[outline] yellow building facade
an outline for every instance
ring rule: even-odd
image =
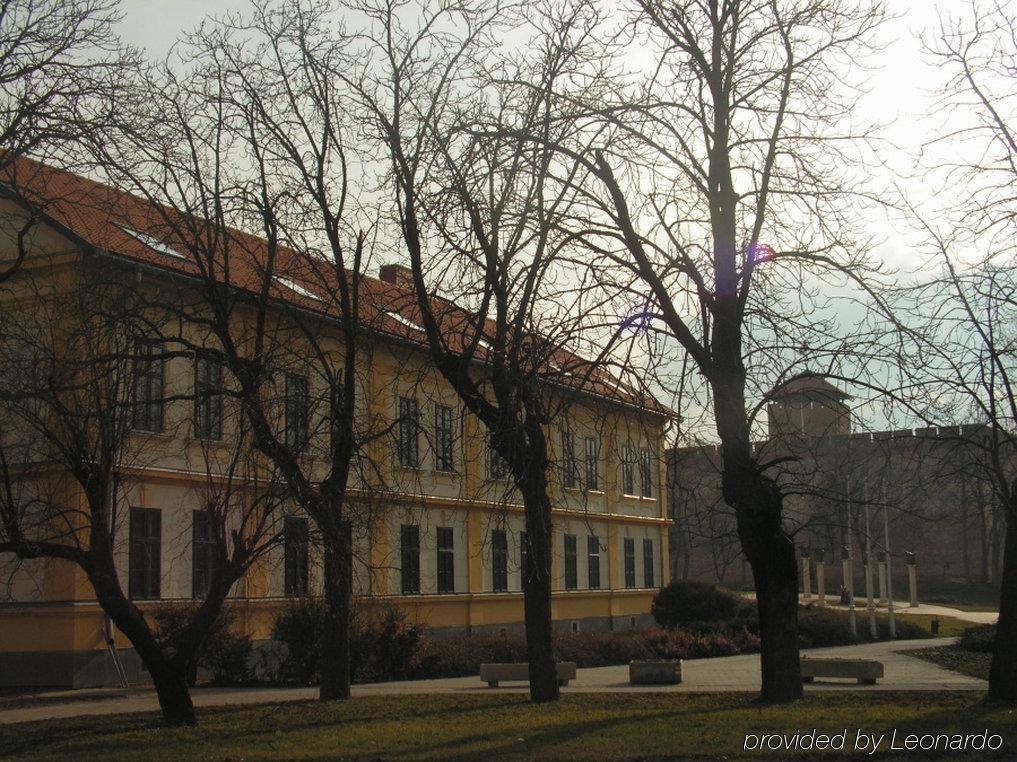
[[[393,601],[413,620],[436,632],[522,628],[521,576],[524,518],[521,501],[490,452],[487,434],[434,369],[422,344],[412,342],[413,316],[382,309],[388,318],[367,332],[357,376],[359,414],[365,425],[389,432],[372,440],[354,469],[349,505],[354,525],[354,594]],[[652,595],[668,581],[668,527],[663,459],[666,412],[592,390],[580,394],[545,431],[552,449],[554,617],[557,628],[574,630],[631,628],[648,624]],[[239,438],[239,414],[228,397],[219,403],[217,437],[198,436],[197,385],[209,382],[195,354],[184,350],[206,340],[197,328],[185,325],[177,337],[164,325],[157,379],[148,378],[159,391],[158,425],[148,420],[128,437],[119,466],[114,527],[118,576],[136,604],[145,612],[200,596],[201,533],[196,512],[227,482],[240,500],[253,501],[265,484],[264,466]],[[2,308],[12,317],[51,303],[40,319],[48,319],[93,289],[96,273],[169,301],[189,298],[188,274],[156,230],[140,231],[111,217],[141,200],[119,194],[118,205],[85,203],[114,191],[87,180],[46,168],[46,188],[63,182],[62,201],[36,214],[24,267],[3,289]],[[71,562],[54,559],[20,560],[0,554],[0,685],[103,685],[117,680],[109,645],[111,639],[132,681],[145,679],[126,639],[108,624],[85,574]],[[296,512],[279,522],[278,539],[233,588],[228,605],[237,613],[236,625],[258,642],[269,640],[274,618],[300,596],[321,592],[321,566],[309,526]],[[325,424],[319,406],[324,390],[300,338],[280,307],[272,343],[279,369],[279,417],[289,415],[292,386],[300,380],[308,444],[306,469],[324,469],[317,455]],[[84,500],[75,482],[53,464],[33,463],[18,471],[24,494],[43,494],[70,507]],[[7,199],[1,209],[7,253],[27,214],[23,205]],[[320,343],[341,356],[342,345],[334,323],[320,319]],[[282,278],[275,298],[300,302],[307,288]],[[391,282],[400,269],[388,267],[371,284]]]

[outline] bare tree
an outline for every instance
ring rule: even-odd
[[[909,320],[903,327],[912,344],[906,358],[925,397],[937,411],[972,410],[986,432],[972,444],[979,454],[971,459],[980,481],[988,483],[1005,516],[999,621],[990,671],[989,699],[1017,703],[1017,437],[1017,391],[1013,350],[1017,284],[1013,274],[1017,235],[1014,189],[1017,179],[1017,139],[1012,82],[1017,70],[1017,16],[1002,5],[973,2],[959,17],[942,16],[937,32],[925,41],[926,54],[947,76],[942,98],[943,112],[950,120],[929,151],[929,176],[938,179],[950,200],[928,215],[909,208],[924,236],[935,273],[908,293]]]
[[[120,45],[113,28],[119,17],[117,0],[3,0],[0,4],[0,164],[9,191],[15,193],[21,181],[11,161],[26,153],[41,158],[63,155],[84,136],[95,134],[107,126],[118,107],[122,81],[138,65],[137,53]],[[16,249],[13,257],[0,259],[0,282],[9,277],[25,258],[24,249]],[[25,224],[34,224],[30,217]]]
[[[566,480],[574,481],[574,452],[564,443],[556,463],[549,427],[590,381],[599,380],[606,395],[619,394],[597,362],[579,358],[590,327],[583,319],[604,308],[569,255],[565,221],[572,216],[587,168],[554,150],[555,144],[572,142],[577,124],[558,118],[553,96],[560,80],[568,80],[598,59],[595,16],[584,4],[569,5],[556,14],[535,12],[530,20],[495,2],[462,7],[401,2],[356,2],[352,7],[369,18],[363,73],[346,78],[360,98],[389,163],[389,191],[411,269],[416,305],[433,363],[488,433],[492,459],[510,478],[524,505],[527,549],[523,588],[531,700],[554,701],[559,695],[551,636],[552,475],[559,466]],[[494,40],[514,25],[534,38],[528,64],[499,53]],[[610,345],[600,348],[598,361],[608,353]]]
[[[857,158],[851,151],[866,134],[852,134],[849,117],[857,71],[850,68],[868,48],[866,40],[883,15],[880,4],[807,0],[786,4],[763,2],[672,3],[643,0],[631,20],[629,46],[652,56],[651,74],[605,103],[585,102],[587,112],[610,128],[609,136],[571,147],[570,153],[585,157],[598,183],[604,221],[585,235],[598,257],[606,286],[625,294],[646,293],[646,313],[662,324],[705,387],[722,458],[722,495],[735,512],[741,544],[753,571],[760,622],[763,701],[782,702],[801,697],[797,635],[797,593],[794,543],[784,522],[784,494],[767,464],[752,450],[754,402],[810,361],[830,372],[851,352],[834,315],[823,310],[822,284],[853,283],[862,289],[871,269],[862,255],[864,236],[850,226],[843,167]]]
[[[100,607],[130,641],[151,676],[167,724],[192,724],[196,721],[187,683],[201,646],[219,616],[230,589],[276,540],[272,491],[250,492],[250,482],[260,479],[244,427],[219,402],[217,426],[228,426],[231,439],[225,450],[198,449],[193,467],[204,469],[205,477],[196,492],[212,548],[201,586],[193,591],[199,603],[183,629],[169,643],[133,599],[159,597],[160,573],[157,563],[142,580],[132,562],[130,592],[126,591],[119,576],[126,538],[127,512],[121,509],[130,487],[156,458],[165,457],[165,442],[140,430],[162,429],[165,405],[204,405],[199,394],[165,395],[162,383],[145,386],[147,380],[165,375],[165,365],[181,357],[190,362],[196,347],[186,336],[175,335],[163,312],[153,305],[120,264],[86,253],[71,267],[71,278],[64,283],[29,264],[9,280],[0,298],[5,304],[0,335],[4,357],[0,414],[4,422],[0,451],[0,552],[22,559],[59,559],[78,566],[87,576]],[[151,393],[140,403],[142,389]],[[15,300],[22,308],[7,309]]]
[[[253,446],[270,460],[286,485],[290,499],[315,523],[323,548],[323,578],[328,617],[320,664],[321,699],[347,699],[350,694],[349,629],[353,561],[351,477],[359,468],[365,484],[379,488],[371,447],[383,435],[372,428],[379,422],[358,417],[358,397],[368,388],[369,358],[364,342],[362,280],[371,222],[354,198],[356,157],[348,146],[351,124],[334,74],[350,65],[343,34],[330,35],[327,8],[315,3],[277,4],[256,4],[250,13],[208,22],[185,46],[194,73],[179,76],[169,64],[147,84],[152,110],[139,125],[126,125],[116,145],[98,145],[109,173],[152,203],[162,235],[186,250],[200,283],[199,298],[182,311],[185,320],[204,325],[216,336],[250,428]],[[382,313],[372,304],[374,329]],[[258,232],[259,238],[238,231],[239,227]]]

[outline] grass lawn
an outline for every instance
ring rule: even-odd
[[[990,653],[968,651],[957,646],[951,645],[923,649],[907,652],[908,655],[924,659],[945,668],[967,675],[987,680],[988,679],[991,657]]]
[[[746,694],[573,694],[552,705],[530,705],[521,694],[403,696],[359,698],[343,705],[312,702],[202,712],[198,728],[162,729],[153,715],[66,720],[0,727],[0,749],[12,758],[103,759],[374,758],[482,759],[687,757],[699,758],[761,756],[758,751],[743,751],[746,733],[847,732],[845,752],[853,752],[858,731],[886,735],[881,752],[891,743],[889,733],[896,729],[900,739],[907,733],[997,733],[1004,739],[1000,755],[1017,752],[1017,710],[984,706],[978,693],[854,693],[847,691],[812,694],[805,700],[785,707],[761,707]],[[796,754],[771,750],[764,755],[777,760]],[[815,751],[802,751],[797,756],[814,757]],[[975,752],[969,758],[985,758],[984,752]]]
[[[961,635],[964,630],[979,626],[970,622],[951,617],[934,616],[926,614],[897,614],[897,621],[903,621],[918,625],[926,631],[931,633],[931,620],[937,617],[940,621],[939,637],[951,637]],[[881,624],[886,624],[886,614],[877,615]],[[862,622],[867,626],[867,614],[863,614]]]

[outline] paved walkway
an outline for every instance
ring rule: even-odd
[[[950,639],[887,642],[808,650],[803,653],[878,659],[885,664],[885,678],[874,686],[857,685],[854,681],[824,681],[806,685],[806,691],[845,689],[856,691],[906,690],[911,691],[984,690],[987,682],[943,669],[929,662],[905,655],[908,650],[951,643]],[[633,686],[629,684],[627,665],[578,670],[576,679],[563,692],[664,692],[677,693],[702,692],[757,691],[760,686],[758,654],[684,661],[683,683],[673,686]],[[6,724],[67,717],[158,711],[158,702],[152,689],[110,690],[70,691],[36,695],[18,703],[11,699],[0,704],[0,724]],[[527,686],[488,688],[474,677],[354,685],[354,696],[445,693],[478,694],[525,691]],[[316,688],[206,688],[193,691],[194,704],[199,707],[272,703],[313,699],[318,695]]]
[[[953,608],[948,605],[920,603],[917,607],[910,607],[908,602],[894,600],[895,615],[906,617],[910,615],[932,615],[944,617],[950,617],[977,624],[992,624],[998,620],[998,611],[967,611]],[[848,606],[839,604],[839,597],[828,595],[825,600],[828,608],[847,611]],[[855,598],[856,612],[861,616],[866,615],[866,602],[864,598]],[[818,599],[814,594],[809,601],[800,594],[800,602],[804,605],[816,605]],[[878,613],[886,614],[886,607],[877,604],[876,609]]]

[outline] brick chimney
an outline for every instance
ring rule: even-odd
[[[412,270],[408,267],[398,264],[389,264],[380,266],[379,275],[380,280],[406,288],[413,289],[413,281]]]

